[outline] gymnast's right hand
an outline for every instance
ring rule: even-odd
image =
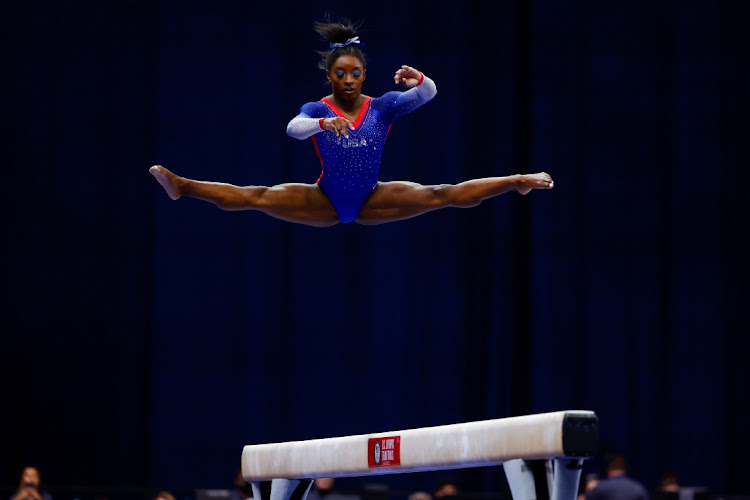
[[[345,118],[341,117],[335,117],[331,118],[327,118],[323,120],[322,125],[325,130],[333,131],[336,135],[337,139],[343,134],[345,138],[348,138],[348,133],[350,129],[353,130],[355,129],[351,121]]]

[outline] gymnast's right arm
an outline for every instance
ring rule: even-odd
[[[309,103],[302,106],[300,113],[289,122],[287,128],[287,134],[292,137],[301,140],[307,139],[313,135],[324,130],[329,130],[334,132],[338,138],[342,134],[348,136],[348,129],[354,130],[353,124],[348,119],[341,117],[325,118],[327,110],[326,105],[321,102]]]

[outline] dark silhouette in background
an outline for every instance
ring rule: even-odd
[[[246,500],[253,497],[253,493],[251,484],[244,480],[241,469],[238,469],[233,482],[234,488],[231,495],[232,500]]]
[[[599,484],[600,480],[598,474],[594,473],[587,473],[581,477],[579,487],[578,500],[585,500],[588,492],[592,490]]]
[[[680,488],[679,482],[676,476],[671,473],[667,472],[662,474],[661,478],[656,488],[657,492],[667,493],[672,492],[678,492]]]
[[[449,479],[441,479],[437,484],[434,491],[433,496],[436,500],[455,500],[460,498],[458,486],[455,480]]]
[[[360,500],[360,495],[353,493],[339,490],[336,486],[336,478],[316,478],[308,494],[308,498],[311,500]]]
[[[647,489],[638,481],[628,476],[628,470],[625,458],[621,455],[614,455],[608,459],[606,470],[606,478],[602,479],[590,490],[586,494],[586,500],[649,500],[649,495]]]
[[[17,490],[10,498],[10,500],[52,500],[52,496],[47,492],[41,489],[41,476],[39,470],[34,467],[25,467],[22,472],[20,482]]]
[[[433,500],[433,498],[429,493],[422,491],[416,491],[418,492],[411,493],[408,498],[407,500]]]

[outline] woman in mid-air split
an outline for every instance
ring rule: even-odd
[[[315,184],[289,183],[269,187],[259,186],[241,186],[183,178],[158,165],[151,167],[150,171],[172,199],[187,196],[207,201],[225,210],[257,210],[286,221],[321,227],[352,221],[367,225],[380,224],[414,217],[427,212],[446,207],[472,207],[489,198],[514,190],[524,195],[535,188],[548,189],[553,187],[553,181],[547,173],[475,179],[456,184],[426,185],[402,181],[379,181],[378,177],[382,152],[389,129],[395,120],[432,99],[437,93],[435,83],[419,71],[409,66],[401,66],[394,75],[394,81],[405,86],[409,90],[389,92],[378,98],[371,98],[361,93],[366,74],[366,62],[355,27],[347,21],[340,23],[316,23],[315,30],[329,42],[329,50],[320,54],[323,58],[319,65],[325,71],[333,92],[319,101],[303,105],[300,113],[289,122],[286,133],[300,141],[311,137],[324,169]]]

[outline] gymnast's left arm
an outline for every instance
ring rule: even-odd
[[[408,88],[407,91],[399,93],[395,103],[395,110],[397,115],[402,115],[415,109],[435,97],[437,90],[434,81],[419,71],[412,67],[404,65],[394,74],[394,83],[401,84]]]

